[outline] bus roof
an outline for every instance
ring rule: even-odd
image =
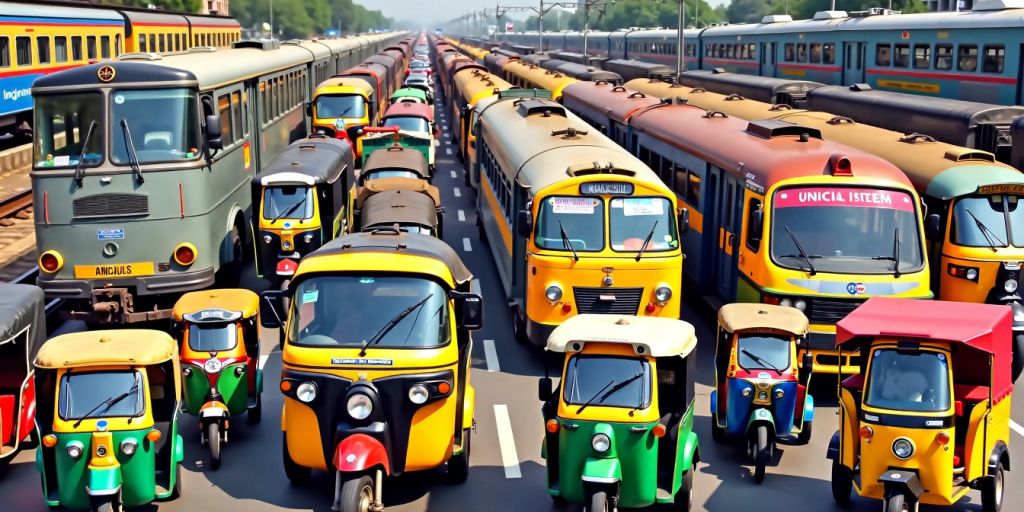
[[[424,103],[408,102],[395,102],[385,111],[384,118],[395,117],[418,117],[433,121],[434,117],[433,107]]]
[[[562,90],[566,86],[577,81],[576,79],[562,74],[558,72],[544,69],[540,67],[520,61],[507,62],[503,67],[506,71],[519,77],[538,87],[551,91],[554,99],[557,100],[561,97]]]
[[[455,74],[454,79],[455,86],[467,102],[472,104],[479,100],[481,96],[496,95],[498,91],[506,90],[512,88],[512,85],[500,77],[489,72],[476,69],[472,69],[467,72],[459,72]]]
[[[563,103],[574,110],[585,109],[592,115],[610,118],[624,125],[632,115],[644,109],[661,103],[660,99],[648,96],[644,93],[633,91],[621,86],[615,86],[611,84],[585,81],[581,81],[568,85],[563,91]]]

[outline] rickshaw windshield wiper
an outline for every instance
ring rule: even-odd
[[[968,208],[964,208],[964,210],[973,220],[976,226],[985,238],[991,249],[995,252],[997,251],[997,247],[993,240],[998,241],[999,243],[998,247],[1005,247],[1008,245],[1000,240],[993,230],[992,230],[986,225]]]
[[[586,408],[596,402],[602,402],[616,392],[643,376],[644,372],[641,370],[640,372],[618,383],[613,379],[588,400],[577,409],[576,414],[580,414]]]
[[[138,378],[136,376],[136,382],[129,390],[119,395],[110,397],[98,404],[91,410],[81,417],[73,424],[73,428],[77,428],[84,420],[90,418],[95,413],[103,413],[121,401],[137,392],[139,388]]]
[[[82,187],[83,181],[83,171],[82,173],[84,159],[88,146],[95,129],[98,124],[96,120],[92,120],[87,131],[86,137],[83,141],[82,149],[75,167],[74,178],[79,188]]]
[[[874,260],[888,260],[894,262],[894,277],[899,278],[901,274],[899,268],[900,261],[901,241],[899,235],[899,227],[896,227],[894,232],[893,249],[893,254],[890,256],[876,256],[871,258]]]
[[[799,252],[799,255],[807,264],[809,272],[812,276],[816,274],[816,270],[811,260],[811,256],[809,256],[803,248],[795,234],[792,232],[788,226],[783,227],[793,242],[795,246]]]
[[[399,323],[410,314],[424,305],[430,299],[435,295],[432,293],[419,301],[400,312],[385,324],[374,336],[367,340],[363,341],[359,355],[361,357],[365,356],[367,348],[371,345],[377,343]]]
[[[276,222],[282,218],[286,217],[291,214],[295,212],[298,208],[306,203],[308,196],[308,190],[306,195],[305,193],[302,199],[298,202],[291,206],[283,212],[274,218],[272,222]]]
[[[638,251],[635,260],[639,262],[642,256],[645,251],[648,244],[651,240],[654,234],[659,221],[656,219],[649,233],[645,238],[641,247]]]
[[[559,220],[558,223],[562,240],[565,248],[571,251],[573,255],[575,261],[578,261],[579,259],[578,255],[575,250],[566,231],[565,231],[561,220]]]
[[[773,365],[768,361],[745,349],[741,349],[741,353],[752,359],[756,362],[764,367],[771,369],[779,373],[782,373],[782,370]]]
[[[122,118],[120,122],[125,140],[127,150],[129,154],[129,163],[138,183],[144,183],[144,178],[139,163],[133,139],[126,119]]]

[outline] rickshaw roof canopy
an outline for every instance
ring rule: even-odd
[[[638,355],[648,355],[654,357],[687,357],[696,346],[697,340],[694,327],[685,321],[669,318],[603,314],[580,314],[566,320],[554,330],[548,338],[545,349],[554,352],[579,352],[587,342],[613,343],[632,345]]]
[[[366,160],[362,170],[362,174],[384,169],[398,169],[411,171],[424,178],[430,176],[428,163],[422,152],[396,145],[374,151]]]
[[[35,360],[35,367],[50,369],[120,365],[132,365],[143,366],[157,364],[172,360],[177,364],[178,353],[176,342],[167,333],[150,329],[117,329],[80,332],[61,335],[48,340],[39,351]]]
[[[446,266],[451,274],[454,282],[459,285],[469,282],[473,276],[454,249],[442,240],[434,236],[396,231],[390,228],[383,228],[375,231],[346,234],[326,244],[316,251],[306,256],[303,260],[336,255],[363,253],[404,254],[435,259]]]
[[[430,197],[433,201],[436,208],[441,206],[439,189],[423,179],[404,177],[390,177],[388,178],[379,178],[367,181],[361,187],[355,200],[355,207],[360,208],[367,199],[380,192],[390,190],[404,190],[424,194]]]
[[[249,318],[254,316],[258,313],[259,303],[259,296],[251,290],[245,289],[211,289],[186,293],[175,303],[172,314],[175,321],[183,321],[183,316],[205,310],[217,309],[241,313],[242,318]]]
[[[433,228],[437,226],[437,211],[433,199],[426,194],[395,189],[382,191],[367,198],[363,205],[361,223],[364,229],[369,226],[389,225],[394,223],[403,224],[416,224],[426,227]]]
[[[386,111],[384,115],[385,119],[391,117],[417,117],[425,119],[432,122],[434,117],[433,107],[423,103],[405,102],[399,102],[391,105]]]
[[[27,340],[25,344],[28,360],[32,359],[46,340],[45,297],[41,289],[31,285],[5,283],[0,286],[0,345],[12,342],[19,344],[23,343],[16,337],[23,332],[27,332]],[[23,361],[25,356],[19,356]]]
[[[722,306],[718,313],[718,323],[725,330],[733,333],[767,328],[790,333],[794,335],[803,335],[807,333],[809,326],[808,318],[797,308],[768,304],[742,303],[733,303]]]
[[[427,93],[421,89],[409,87],[404,87],[397,90],[392,94],[390,99],[393,101],[400,98],[405,97],[414,97],[426,101]]]
[[[313,135],[306,138],[295,141],[282,151],[260,172],[253,177],[253,185],[311,185],[336,182],[345,171],[354,167],[354,154],[351,146],[348,142],[333,138],[319,135]]]

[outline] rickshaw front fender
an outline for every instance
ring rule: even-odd
[[[710,396],[709,410],[712,418],[716,418],[717,400],[717,390],[712,390]]]
[[[814,421],[814,398],[808,391],[805,395],[803,417],[803,422]]]
[[[175,458],[177,463],[182,463],[184,460],[184,444],[182,436],[179,434],[175,434],[175,443],[174,452]]]
[[[1010,471],[1010,455],[1006,444],[1002,441],[998,441],[995,446],[989,460],[988,475],[994,475],[997,471],[1001,464],[1006,471]]]
[[[336,447],[332,461],[335,468],[340,472],[361,472],[377,466],[382,467],[386,476],[390,476],[390,465],[387,450],[381,442],[366,434],[356,433],[344,438]]]
[[[90,466],[88,470],[86,493],[90,496],[107,496],[118,493],[122,484],[122,477],[119,465],[108,467],[96,467]]]
[[[256,380],[255,391],[257,395],[261,394],[263,390],[263,369],[259,367],[256,371]]]
[[[463,404],[463,423],[462,428],[467,429],[472,428],[475,416],[475,388],[467,383],[465,391],[465,398]]]
[[[839,460],[839,454],[840,434],[838,430],[832,436],[829,442],[827,450],[826,458],[834,461]]]
[[[878,482],[884,484],[885,490],[885,496],[890,496],[895,490],[905,495],[912,495],[915,501],[925,492],[916,472],[912,470],[903,470],[896,468],[891,468],[883,473],[879,478]]]
[[[621,466],[618,458],[602,458],[588,457],[585,461],[581,477],[581,480],[585,482],[605,485],[617,483],[621,481]]]
[[[747,422],[746,432],[749,433],[754,430],[761,424],[767,425],[772,435],[774,436],[776,429],[774,417],[771,411],[765,408],[756,408],[750,415]]]
[[[699,449],[699,443],[697,434],[691,431],[687,433],[686,437],[683,441],[682,452],[682,457],[679,468],[682,472],[691,471],[695,462],[699,462],[700,458]]]

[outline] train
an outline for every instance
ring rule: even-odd
[[[241,27],[235,19],[225,16],[190,14],[68,1],[44,0],[45,1],[0,2],[0,135],[8,134],[27,141],[31,136],[33,100],[30,90],[33,82],[40,77],[60,71],[100,61],[116,59],[120,54],[136,52],[175,53],[199,46],[228,47],[241,38]]]
[[[830,85],[870,84],[875,89],[1006,105],[1024,103],[1021,57],[1024,53],[1024,28],[1019,22],[1024,13],[1023,0],[978,0],[971,11],[906,14],[878,8],[858,12],[821,11],[808,20],[794,20],[788,15],[767,15],[759,23],[718,25],[684,31],[686,69],[710,70],[720,68],[730,72],[781,78],[809,80]],[[587,35],[587,54],[608,59],[630,59],[676,67],[677,30],[632,28],[608,32],[591,31]],[[544,34],[542,50],[583,51],[583,32],[565,31]],[[538,32],[500,34],[500,40],[512,45],[538,46]]]

